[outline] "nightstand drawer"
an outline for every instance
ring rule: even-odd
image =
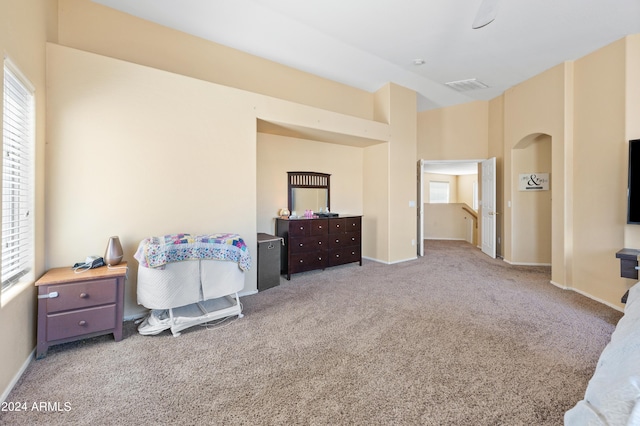
[[[100,280],[81,282],[77,282],[70,284],[51,285],[47,287],[47,293],[50,295],[55,292],[59,293],[57,297],[51,297],[46,299],[48,314],[58,312],[75,309],[80,309],[89,307],[116,303],[117,295],[117,279],[114,278]]]
[[[49,340],[57,340],[75,336],[113,329],[116,327],[116,304],[103,306],[95,308],[84,309],[72,312],[48,315],[47,318],[47,335]]]

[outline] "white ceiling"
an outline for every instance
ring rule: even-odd
[[[640,0],[500,0],[496,21],[475,31],[470,27],[482,0],[150,0],[92,0],[99,3],[151,21],[373,93],[389,81],[418,92],[419,111],[478,100],[490,100],[511,87],[565,61],[577,59],[628,34],[640,33]],[[486,84],[490,88],[459,92],[444,86],[445,82],[474,78]],[[424,65],[414,65],[416,59],[424,59]]]

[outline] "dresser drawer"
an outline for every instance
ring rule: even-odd
[[[293,237],[305,237],[311,235],[310,229],[311,229],[311,220],[292,220],[289,226],[288,233],[290,238]]]
[[[335,249],[329,250],[329,266],[334,266],[348,263],[357,262],[361,261],[361,250],[359,246],[353,247],[346,247]]]
[[[347,232],[344,237],[343,237],[346,242],[345,245],[348,246],[360,246],[361,244],[361,234],[358,230],[358,232]]]
[[[292,254],[291,257],[289,267],[290,273],[300,272],[317,269],[321,269],[325,268],[327,264],[327,260],[324,252],[315,251],[315,252],[302,253],[298,254]]]
[[[328,238],[330,248],[337,248],[351,246],[356,246],[360,244],[360,232],[352,232],[351,233],[339,234],[333,234]]]
[[[323,250],[327,245],[327,238],[324,236],[313,236],[311,237],[297,238],[293,238],[289,239],[290,251],[292,254],[311,251]]]
[[[342,219],[331,219],[329,222],[329,234],[344,233],[346,228],[346,219],[340,218]]]
[[[361,230],[361,218],[359,217],[352,217],[350,218],[345,218],[345,224],[344,231],[347,232],[360,232]]]
[[[112,329],[116,328],[116,304],[84,309],[62,313],[47,315],[47,339],[51,341]]]
[[[327,235],[328,233],[328,221],[325,219],[315,219],[317,220],[310,221],[310,235],[315,236],[320,236]]]
[[[117,295],[117,278],[107,279],[56,285],[47,286],[47,293],[50,295],[55,292],[59,293],[57,297],[51,297],[46,299],[46,309],[48,313],[59,312],[74,309],[80,309],[95,306],[116,303]]]

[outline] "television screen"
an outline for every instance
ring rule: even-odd
[[[628,176],[628,207],[627,224],[640,224],[640,139],[629,141],[629,153]]]

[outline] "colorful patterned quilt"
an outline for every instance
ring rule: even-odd
[[[212,259],[231,261],[237,262],[240,269],[246,271],[250,269],[251,263],[251,258],[248,248],[242,238],[238,234],[221,233],[208,235],[174,234],[161,237],[150,237],[141,241],[134,256],[141,266],[149,268],[163,269],[164,265],[171,262],[176,262],[189,260]]]

